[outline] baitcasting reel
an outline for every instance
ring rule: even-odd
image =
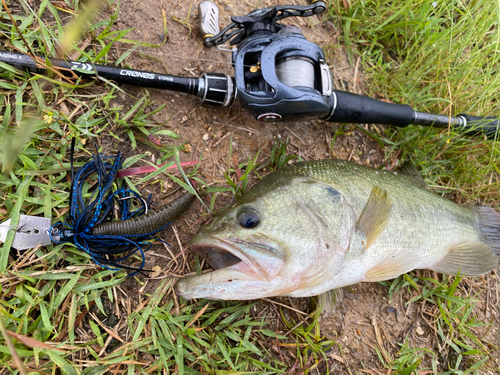
[[[300,119],[325,118],[333,111],[328,100],[332,94],[332,79],[322,49],[305,38],[298,27],[282,25],[276,21],[293,16],[307,17],[323,12],[326,8],[325,2],[320,1],[308,6],[294,6],[288,5],[259,9],[241,17],[231,17],[232,23],[219,32],[218,6],[213,1],[203,1],[199,4],[200,30],[204,38],[204,46],[211,47],[222,44],[231,39],[230,44],[238,46],[233,51],[233,63],[235,71],[235,83],[227,77],[227,85],[224,90],[226,97],[218,99],[218,103],[230,103],[236,94],[242,106],[260,121],[277,121],[283,118],[296,120]],[[214,90],[208,84],[207,91]]]

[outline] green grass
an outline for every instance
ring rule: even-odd
[[[500,77],[498,73],[500,66],[500,30],[498,26],[500,19],[500,7],[498,2],[481,0],[469,1],[439,1],[435,2],[416,0],[388,4],[382,0],[353,1],[348,11],[333,2],[329,14],[335,20],[341,19],[343,32],[341,36],[351,55],[359,54],[364,72],[367,94],[377,98],[410,105],[415,110],[453,116],[460,113],[482,116],[500,116]],[[471,138],[463,136],[451,129],[446,131],[409,126],[403,129],[390,129],[373,135],[381,144],[385,144],[386,159],[390,161],[412,159],[421,169],[424,176],[431,186],[441,192],[449,192],[459,203],[479,203],[499,208],[498,160],[500,156],[498,142],[486,141],[480,137]]]
[[[347,46],[351,62],[360,55],[367,94],[377,98],[410,105],[415,110],[452,116],[461,113],[483,116],[500,116],[500,53],[500,3],[487,1],[415,1],[389,2],[375,0],[352,1],[348,10],[336,2],[331,2],[330,17],[342,24],[341,40]],[[387,163],[410,159],[417,165],[431,189],[460,203],[482,204],[500,209],[500,191],[498,162],[500,158],[498,141],[488,141],[481,137],[467,137],[452,129],[443,130],[409,126],[403,129],[383,129],[378,127],[371,131],[372,137],[383,146]],[[476,373],[486,368],[498,371],[500,365],[488,347],[498,351],[494,343],[483,342],[476,330],[487,322],[478,320],[475,306],[477,302],[486,298],[482,287],[478,286],[474,295],[458,290],[460,278],[446,278],[442,281],[415,276],[416,272],[385,283],[392,299],[393,293],[405,293],[410,299],[407,303],[419,301],[435,315],[431,319],[435,337],[441,348],[450,353],[445,364],[436,365],[440,349],[411,347],[408,339],[390,362],[380,354],[381,363],[396,373],[411,374],[428,369],[449,374]]]
[[[56,374],[103,374],[110,370],[131,374],[162,373],[210,374],[283,373],[293,367],[313,372],[328,369],[327,354],[337,343],[323,339],[317,317],[295,319],[283,305],[259,315],[254,310],[262,304],[171,300],[172,279],[165,279],[129,316],[116,317],[111,308],[125,299],[118,288],[125,279],[125,273],[108,271],[93,266],[90,257],[69,246],[53,245],[18,254],[10,249],[13,231],[0,249],[0,332],[12,346],[0,345],[0,372]],[[343,40],[354,57],[361,55],[369,95],[411,105],[417,110],[449,114],[463,112],[480,115],[500,114],[499,102],[498,5],[491,1],[437,2],[436,8],[424,1],[400,2],[353,1],[348,12],[332,2],[330,17],[343,23]],[[179,137],[164,124],[155,124],[151,115],[164,109],[153,101],[145,89],[129,108],[118,108],[111,103],[121,89],[110,82],[105,87],[85,82],[70,83],[27,73],[0,64],[0,165],[0,221],[10,216],[15,224],[21,213],[50,217],[55,221],[67,212],[70,137],[76,136],[79,156],[90,156],[87,142],[104,138],[115,140],[115,150],[120,142],[129,143],[133,151],[141,143],[162,151],[156,163],[177,163],[182,144],[165,147],[154,141],[158,135],[177,141]],[[435,351],[410,345],[408,337],[388,361],[379,347],[380,365],[396,373],[413,374],[426,369],[465,373],[491,367],[491,355],[474,332],[485,323],[478,320],[474,304],[483,295],[464,291],[458,278],[447,278],[437,281],[414,272],[387,284],[389,296],[402,292],[413,303],[420,303],[435,314],[432,326],[441,345],[452,354],[444,369]],[[498,144],[464,137],[456,133],[410,127],[405,129],[373,131],[373,135],[385,148],[387,161],[413,158],[431,187],[461,202],[478,202],[498,208]],[[75,36],[68,36],[68,48],[80,53],[79,60],[126,66],[126,59],[138,46],[159,47],[126,38],[128,30],[116,31],[111,28],[120,10],[115,1],[105,1],[113,11],[109,20],[94,23],[79,0],[64,0],[64,8],[45,0],[32,9],[29,1],[20,0],[21,9],[13,15],[31,49],[43,56],[55,57],[57,52],[52,38],[64,33],[66,17],[81,11],[87,15],[85,35],[90,35],[95,45],[80,51]],[[278,169],[295,157],[287,152],[287,142],[277,142],[271,151],[269,163],[260,164],[259,154],[239,164],[229,154],[226,186],[206,187],[205,192],[212,195],[210,210],[214,208],[217,194],[227,192],[238,197],[248,188],[251,177],[259,176],[263,168]],[[28,50],[2,7],[0,25],[0,40],[24,51]],[[126,178],[132,188],[146,183],[152,185],[162,182],[157,173],[142,179]],[[132,47],[115,60],[108,54],[114,43],[125,43]],[[126,168],[147,157],[147,153],[130,156],[125,162]],[[177,20],[191,29],[193,19]],[[186,176],[176,175],[173,180],[183,185]],[[277,333],[277,319],[288,334]],[[75,326],[82,318],[88,333]],[[202,177],[190,174],[203,186]],[[59,103],[72,102],[70,110]],[[163,16],[165,34],[169,33]]]
[[[408,335],[401,345],[401,349],[391,361],[387,362],[381,356],[381,362],[388,368],[398,371],[407,371],[424,370],[426,367],[436,372],[441,368],[445,367],[452,373],[471,373],[489,364],[493,359],[488,349],[493,344],[481,339],[479,331],[484,332],[484,327],[488,327],[488,322],[479,319],[476,310],[476,306],[481,296],[481,290],[476,294],[463,292],[460,287],[461,277],[455,277],[443,276],[441,281],[428,277],[422,276],[422,272],[418,271],[400,276],[396,279],[380,283],[388,287],[391,300],[396,293],[405,293],[407,300],[406,304],[421,303],[425,310],[424,314],[426,326],[436,338],[440,344],[440,351],[435,351],[425,347],[413,347],[409,344]],[[437,366],[439,360],[442,367]]]
[[[255,304],[219,303],[200,300],[194,304],[171,299],[174,278],[162,281],[153,294],[144,294],[145,302],[127,316],[116,317],[114,306],[126,300],[118,288],[126,278],[126,273],[103,270],[93,264],[89,256],[67,245],[53,245],[23,252],[10,250],[14,234],[12,230],[0,250],[0,332],[7,345],[0,346],[0,372],[16,374],[34,373],[47,374],[104,374],[111,370],[129,374],[161,373],[198,374],[281,373],[288,367],[269,347],[269,343],[284,340],[309,358],[313,352],[318,361],[325,350],[318,335],[314,341],[317,348],[308,351],[308,335],[293,329],[287,338],[268,328],[268,313],[258,318],[251,311]],[[163,123],[155,123],[151,117],[165,107],[154,104],[147,89],[127,108],[116,107],[114,100],[121,88],[108,81],[104,88],[88,82],[63,82],[54,77],[28,74],[1,63],[0,70],[0,160],[3,172],[0,176],[0,221],[11,218],[14,226],[21,214],[39,215],[58,220],[68,211],[69,186],[69,147],[72,137],[76,137],[76,152],[79,157],[90,158],[89,143],[106,138],[115,141],[109,152],[118,152],[120,143],[129,143],[133,152],[140,142],[161,152],[156,164],[167,162],[166,166],[143,178],[125,178],[132,189],[140,190],[137,186],[163,184],[159,174],[168,166],[179,162],[179,152],[184,145],[163,146],[157,138],[168,137],[175,141],[180,137]],[[55,36],[62,35],[68,53],[79,52],[81,61],[123,66],[134,48],[146,44],[125,38],[129,30],[115,31],[111,29],[120,9],[115,1],[107,2],[113,12],[109,20],[93,23],[91,16],[96,10],[88,8],[99,2],[83,2],[67,0],[64,6],[44,1],[35,9],[27,2],[21,1],[14,18],[28,45],[18,36],[4,8],[0,12],[0,38],[22,51],[32,50],[41,56],[56,57]],[[236,166],[228,175],[241,173],[237,182],[225,188],[207,188],[209,194],[227,191],[239,196],[247,187],[249,177],[258,166],[256,158]],[[126,43],[134,47],[113,61],[108,57],[114,43]],[[187,176],[205,184],[198,176],[181,172],[181,176],[169,175],[174,181],[189,189]],[[78,37],[83,31],[92,37],[92,46],[83,50],[78,49]],[[129,156],[124,163],[125,169],[149,155],[145,153]],[[276,167],[288,161],[284,148],[278,144]],[[67,16],[79,13],[84,15],[65,30]],[[84,191],[88,191],[94,181],[88,181]],[[145,283],[136,278],[138,289]],[[14,2],[6,2],[13,9]],[[83,323],[88,332],[81,330]]]
[[[87,141],[105,136],[130,141],[134,150],[138,141],[151,144],[150,137],[161,135],[179,139],[175,133],[150,122],[150,116],[163,108],[152,103],[147,91],[128,109],[112,107],[110,103],[119,88],[110,84],[107,90],[92,90],[92,83],[69,84],[37,75],[32,76],[2,63],[0,73],[0,87],[3,91],[0,101],[0,132],[2,173],[0,179],[1,202],[0,207],[1,221],[11,216],[14,226],[21,213],[49,217],[55,220],[67,211],[69,183],[67,173],[69,167],[68,146],[73,135],[77,140],[77,152],[91,157],[85,146]],[[6,340],[5,332],[13,332],[10,341],[14,341],[9,351],[5,345],[0,354],[1,372],[24,373],[36,370],[40,373],[54,373],[58,367],[65,374],[87,373],[100,374],[117,363],[128,360],[137,361],[134,351],[151,344],[138,339],[133,350],[100,357],[95,349],[111,336],[95,322],[88,320],[94,336],[82,344],[80,334],[75,331],[75,322],[94,308],[105,317],[110,304],[116,303],[114,286],[119,285],[125,278],[125,273],[102,270],[93,266],[89,256],[70,247],[60,245],[19,253],[9,250],[15,232],[11,232],[0,250],[0,274],[1,281],[0,318],[2,322],[2,335]],[[63,34],[62,12],[48,1],[44,1],[35,11],[25,2],[21,2],[25,11],[13,15],[29,46],[18,36],[3,8],[1,14],[0,32],[4,40],[21,50],[27,51],[28,47],[41,55],[56,56],[54,42],[55,33]],[[108,52],[113,43],[122,41],[128,30],[121,32],[110,31],[119,10],[115,7],[116,11],[109,20],[88,25],[94,42],[101,45],[102,49],[81,51],[80,61],[109,63]],[[138,336],[158,300],[167,291],[163,290],[163,294],[151,296],[151,306],[130,318],[134,334]],[[83,350],[92,364],[84,366],[71,359]],[[163,155],[157,162],[174,157],[175,147],[161,147]],[[144,158],[146,154],[129,157],[123,165],[127,167]],[[67,107],[53,104],[71,102],[76,113],[71,114]],[[77,11],[77,2],[67,2],[71,14]],[[46,341],[53,341],[58,349],[50,349]],[[41,21],[45,17],[53,17],[53,22]],[[147,106],[156,109],[144,112]]]

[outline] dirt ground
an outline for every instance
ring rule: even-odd
[[[222,186],[223,175],[234,162],[245,162],[260,150],[259,162],[269,161],[272,146],[277,138],[290,139],[289,150],[305,160],[332,158],[348,159],[368,166],[379,167],[384,163],[383,150],[371,139],[353,128],[336,138],[333,150],[329,146],[340,125],[316,121],[261,124],[236,105],[230,108],[221,108],[202,105],[196,97],[151,89],[151,95],[156,105],[166,104],[166,108],[153,117],[156,122],[161,123],[170,119],[166,126],[177,133],[190,146],[188,151],[181,154],[183,161],[203,160],[201,171],[203,179],[213,186]],[[428,311],[421,302],[406,304],[411,295],[399,292],[391,302],[387,289],[377,283],[355,285],[345,291],[343,300],[332,317],[323,322],[322,331],[325,337],[337,339],[337,343],[328,354],[330,371],[335,374],[358,373],[363,369],[384,372],[377,352],[382,346],[389,357],[393,357],[408,334],[410,346],[426,347],[439,352],[431,326],[434,311]],[[136,27],[126,38],[153,44],[160,44],[164,37],[164,16],[168,27],[168,40],[163,47],[156,49],[141,47],[142,53],[133,53],[125,62],[132,68],[186,76],[198,77],[204,72],[220,72],[232,75],[231,53],[217,48],[209,49],[203,47],[197,24],[197,1],[173,0],[122,0],[116,26],[117,30]],[[341,47],[333,47],[338,44],[337,37],[342,32],[340,23],[322,22],[317,16],[306,19],[296,18],[290,21],[302,29],[306,37],[324,48],[335,79],[335,88],[361,93],[363,88],[358,60],[352,67]],[[471,294],[482,289],[486,290],[490,300],[480,302],[476,308],[479,317],[496,321],[496,326],[487,333],[493,343],[500,346],[499,331],[500,317],[495,307],[498,303],[498,276],[489,276],[482,279],[465,282]],[[197,201],[184,216],[166,231],[162,238],[172,244],[171,252],[187,251],[189,239],[203,223],[204,209]],[[217,0],[221,13],[221,26],[228,24],[230,15],[245,15],[256,7],[285,4],[289,1]],[[142,299],[141,294],[153,291],[158,281],[150,280],[142,287],[131,277],[122,286],[137,307]],[[158,246],[147,255],[147,267],[161,266],[163,272],[170,261],[169,254],[163,246]],[[140,94],[141,88],[122,87],[129,95],[120,94],[115,100],[117,106],[129,108],[137,101],[132,97]],[[276,301],[304,308],[305,301],[277,297]],[[216,200],[215,209],[222,208],[231,198],[222,194]],[[448,352],[440,354],[439,369],[447,369]],[[128,153],[135,153],[124,138],[119,148]],[[189,273],[194,269],[189,256],[184,272]],[[150,148],[153,160],[161,157],[161,152]],[[234,158],[228,161],[231,138]],[[174,19],[187,20],[192,30]],[[116,49],[110,52],[118,57],[124,51]],[[112,10],[104,8],[100,16],[104,17]],[[477,335],[486,333],[485,329],[478,328]],[[164,138],[162,143],[174,142],[170,139]],[[262,306],[271,303],[261,300]],[[302,5],[306,2],[291,1]]]

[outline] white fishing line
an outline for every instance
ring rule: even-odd
[[[114,45],[110,48],[125,52],[129,51],[159,56],[177,58],[188,60],[202,61],[203,62],[221,64],[233,66],[231,62],[217,60],[198,58],[200,57],[187,56],[183,56],[165,52],[156,51],[121,47]],[[49,40],[56,43],[55,44],[59,45],[59,39],[51,37],[46,37],[27,34],[28,35],[23,35],[25,39],[33,38],[34,39],[45,40]],[[85,46],[89,47],[104,48],[101,44],[90,43]],[[5,34],[17,36],[19,34],[16,32],[0,31],[0,34]],[[292,70],[276,69],[276,71],[292,73],[297,73],[297,70]],[[143,42],[137,41],[137,44],[143,44]],[[246,67],[251,67],[251,65],[242,65]],[[229,51],[226,49],[221,49],[224,51]],[[155,48],[154,46],[149,48]]]
[[[232,63],[223,61],[207,59],[177,55],[169,53],[156,51],[147,50],[130,48],[119,47],[114,45],[110,48],[122,51],[130,51],[147,54],[151,54],[161,56],[165,56],[190,60],[195,60],[213,63],[217,63],[229,65],[232,65]],[[27,34],[29,35],[23,35],[25,39],[32,38],[42,40],[49,40],[53,42],[60,42],[57,38],[37,36]],[[101,44],[90,43],[86,45],[89,47],[97,47],[102,49],[103,47]],[[18,33],[14,32],[0,31],[0,34],[18,35]],[[138,44],[143,44],[143,42],[137,41]],[[154,48],[153,46],[149,48]]]

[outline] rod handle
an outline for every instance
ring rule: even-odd
[[[334,90],[333,94],[329,99],[331,107],[333,111],[332,115],[325,121],[344,123],[364,123],[381,124],[404,127],[412,123],[414,112],[410,106],[386,102],[365,96],[360,95],[338,90]]]

